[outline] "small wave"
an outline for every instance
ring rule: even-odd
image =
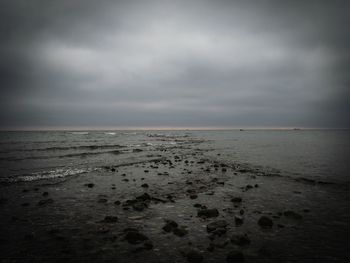
[[[88,132],[70,132],[70,134],[79,135],[87,135],[90,133]]]
[[[64,178],[70,176],[87,173],[93,171],[100,170],[100,168],[89,168],[83,169],[73,168],[69,168],[67,169],[58,169],[47,171],[37,172],[25,175],[19,175],[8,178],[1,178],[0,181],[2,183],[10,183],[23,182],[27,182],[41,180],[45,180],[59,178]]]
[[[106,135],[116,135],[116,133],[114,132],[105,132]]]
[[[15,157],[4,157],[0,158],[0,161],[14,161],[33,160],[48,159],[61,158],[80,157],[84,158],[85,157],[94,155],[107,154],[113,154],[118,155],[116,154],[121,154],[122,152],[118,150],[111,150],[111,151],[91,152],[84,152],[67,154],[63,155],[45,156],[37,156],[19,157],[21,158]]]
[[[11,149],[0,151],[0,153],[18,152],[22,152],[41,151],[55,151],[74,150],[85,149],[92,150],[103,149],[120,148],[124,148],[127,146],[119,145],[82,145],[78,146],[54,146],[45,148],[41,148],[21,149]]]

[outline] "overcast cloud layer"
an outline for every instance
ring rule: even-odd
[[[350,127],[350,73],[350,34],[349,1],[269,1],[265,0],[249,1],[178,1],[155,1],[29,0],[5,0],[0,3],[0,83],[1,91],[0,128],[41,127],[276,127]]]

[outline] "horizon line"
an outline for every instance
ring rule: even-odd
[[[303,127],[297,126],[275,127],[253,126],[249,127],[245,126],[239,127],[205,127],[201,126],[197,127],[172,127],[168,126],[152,127],[88,127],[84,126],[74,127],[49,127],[14,127],[0,128],[0,132],[31,131],[187,131],[185,130],[194,131],[214,131],[237,130],[349,130],[350,128],[340,127]]]

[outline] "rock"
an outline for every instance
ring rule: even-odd
[[[203,261],[203,257],[201,253],[199,251],[192,249],[187,253],[186,257],[188,262],[193,263],[199,263]]]
[[[173,233],[177,236],[182,237],[188,234],[188,232],[185,228],[181,227],[179,228],[175,228],[173,229]]]
[[[231,200],[231,202],[237,203],[241,203],[242,202],[242,198],[240,197],[233,197]]]
[[[49,195],[49,193],[47,192],[43,192],[42,196],[44,196],[44,197]]]
[[[84,185],[87,186],[89,188],[93,188],[94,186],[94,184],[92,183],[88,183]]]
[[[285,211],[283,214],[284,216],[292,219],[301,220],[303,217],[299,214],[293,211]]]
[[[148,188],[150,186],[146,183],[145,183],[141,185],[141,187],[146,188]]]
[[[144,170],[145,173],[149,173],[149,170]]]
[[[143,202],[136,202],[132,204],[133,209],[136,211],[142,211],[149,206],[145,203]]]
[[[253,186],[251,185],[246,185],[245,188],[246,191],[253,188]]]
[[[171,220],[166,220],[166,224],[164,225],[162,229],[167,232],[172,232],[176,227],[177,229],[178,225],[175,221]]]
[[[231,242],[236,245],[240,246],[244,246],[249,245],[251,241],[250,240],[246,234],[242,235],[233,235],[231,238]]]
[[[195,208],[202,208],[202,205],[198,203],[197,203],[193,205]]]
[[[39,206],[50,204],[54,202],[53,199],[46,199],[44,200],[40,200],[38,203]]]
[[[226,258],[226,262],[229,263],[237,263],[244,262],[245,260],[244,256],[242,252],[233,250],[234,251],[229,252],[229,253]]]
[[[118,200],[113,203],[116,205],[120,205],[122,203]]]
[[[149,238],[135,229],[128,229],[125,236],[125,240],[126,240],[131,244],[139,244],[141,243],[149,240]]]
[[[104,198],[100,198],[99,200],[98,198],[98,203],[107,203],[108,201],[108,199]]]
[[[215,248],[222,248],[226,247],[229,242],[228,238],[224,237],[226,238],[220,237],[222,238],[216,238],[212,241],[210,245]]]
[[[262,216],[258,221],[259,226],[263,228],[272,228],[273,224],[273,222],[270,218],[266,216]]]
[[[219,215],[219,211],[218,210],[214,208],[215,209],[205,209],[199,210],[197,214],[198,216],[199,217],[204,218],[208,218],[217,217]]]
[[[144,201],[151,200],[152,199],[150,195],[146,193],[145,193],[137,197],[136,198],[136,199]]]
[[[114,223],[118,221],[118,217],[116,216],[106,216],[102,221],[102,222],[107,223]]]
[[[197,199],[199,197],[195,194],[191,194],[190,197],[190,199]]]
[[[117,170],[115,168],[111,168],[111,171],[114,172]]]
[[[138,152],[142,152],[144,150],[140,149],[136,148],[135,150],[134,148],[132,152],[137,153]]]
[[[208,233],[215,231],[217,229],[219,229],[226,228],[228,224],[225,220],[219,220],[208,224],[207,227],[207,232],[210,232]]]
[[[26,207],[30,205],[30,203],[25,202],[27,203],[22,203],[21,206]]]
[[[237,215],[233,218],[235,218],[235,222],[236,226],[238,226],[242,225],[244,221],[242,216],[237,216]]]

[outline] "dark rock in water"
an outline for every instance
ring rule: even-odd
[[[218,248],[222,248],[226,247],[229,242],[228,238],[224,237],[219,237],[221,238],[216,238],[212,241],[210,245],[215,248],[215,247]]]
[[[202,208],[202,205],[198,203],[197,203],[193,205],[195,208]]]
[[[244,262],[245,260],[244,256],[242,252],[233,250],[234,251],[229,252],[229,253],[226,258],[226,262],[229,263],[237,263]]]
[[[292,219],[301,220],[302,218],[303,217],[299,214],[293,211],[285,211],[283,214],[284,216]]]
[[[244,221],[243,218],[244,217],[238,216],[233,217],[235,218],[235,222],[236,226],[238,226],[242,225]]]
[[[53,199],[46,199],[45,200],[41,200],[38,202],[38,206],[39,204],[40,206],[50,204],[54,202]]]
[[[50,194],[47,192],[43,192],[42,196],[48,196]]]
[[[144,170],[145,173],[149,173],[149,170]]]
[[[212,235],[216,236],[220,236],[224,235],[227,231],[227,229],[225,228],[219,228],[215,229],[212,233]]]
[[[22,203],[21,206],[26,207],[30,205],[29,203]]]
[[[186,254],[187,261],[191,263],[199,263],[203,261],[203,256],[199,251],[192,249]]]
[[[114,172],[117,170],[115,168],[111,168],[111,171]]]
[[[226,172],[228,170],[226,168],[222,168],[222,172]]]
[[[102,222],[107,223],[114,223],[118,221],[118,217],[116,216],[106,216],[102,221]]]
[[[151,200],[152,199],[150,195],[146,193],[145,193],[137,197],[136,198],[136,199],[144,201],[149,200]]]
[[[181,227],[177,228],[175,228],[173,229],[173,233],[177,236],[182,237],[188,234],[188,232],[185,228]]]
[[[249,245],[251,241],[250,240],[246,234],[242,235],[233,235],[231,238],[231,242],[236,245],[240,246],[244,246]]]
[[[167,232],[172,232],[176,227],[177,229],[178,225],[175,221],[171,220],[166,220],[166,224],[164,225],[162,229]]]
[[[99,200],[98,198],[98,203],[107,203],[108,201],[108,199],[104,198],[100,198]]]
[[[141,187],[146,188],[148,188],[150,186],[146,183],[145,183],[141,185]]]
[[[237,203],[241,203],[242,202],[242,198],[240,197],[235,197],[231,199],[231,202]]]
[[[246,191],[253,188],[253,186],[251,185],[246,185],[245,189]]]
[[[118,200],[113,203],[116,205],[120,205],[122,203]]]
[[[199,217],[204,218],[208,218],[217,217],[219,215],[219,211],[218,210],[214,208],[215,209],[205,209],[199,210],[197,214],[198,216]]]
[[[137,153],[138,152],[142,152],[144,150],[140,149],[136,148],[135,150],[134,148],[132,152]]]
[[[128,229],[130,230],[126,232],[125,239],[126,240],[131,244],[139,244],[148,240],[149,240],[149,238],[135,229]]]
[[[218,229],[226,228],[228,224],[225,220],[219,220],[208,224],[207,227],[207,232],[212,232]]]
[[[190,197],[190,199],[197,199],[199,197],[195,194],[191,194]]]
[[[133,204],[132,205],[133,209],[137,211],[142,211],[149,206],[145,203],[143,202],[137,202]]]
[[[258,221],[259,226],[263,228],[271,228],[273,226],[273,222],[270,218],[266,216],[262,216]]]
[[[89,188],[93,188],[94,186],[94,184],[92,183],[88,183],[84,185],[87,186]]]

